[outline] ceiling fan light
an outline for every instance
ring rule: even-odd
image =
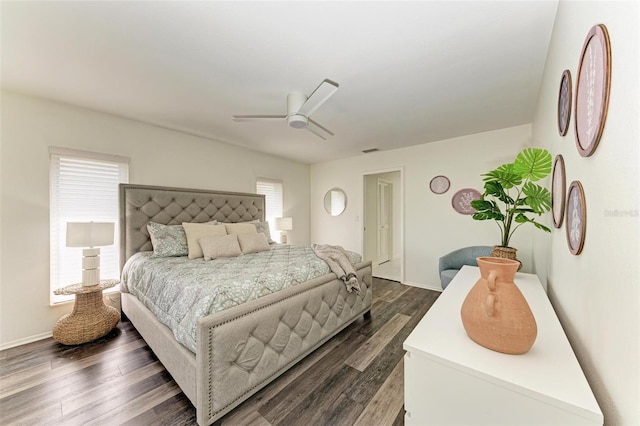
[[[287,116],[287,120],[290,127],[298,129],[302,129],[308,126],[308,118],[302,115],[294,114]]]

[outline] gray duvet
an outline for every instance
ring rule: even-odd
[[[196,325],[199,318],[281,290],[326,274],[331,272],[327,264],[315,254],[311,248],[285,245],[273,245],[269,251],[206,261],[202,259],[189,259],[185,257],[153,257],[151,252],[138,253],[129,258],[122,271],[121,291],[133,294],[164,324],[172,330],[176,340],[195,353],[196,343]],[[355,264],[361,261],[361,256],[352,252],[347,252],[350,261]]]

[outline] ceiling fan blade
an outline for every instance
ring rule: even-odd
[[[312,133],[318,137],[324,140],[326,140],[326,138],[324,136],[308,126],[307,128],[306,126],[306,130],[310,131]]]
[[[330,131],[313,120],[309,119],[308,125],[307,125],[306,129],[324,140],[328,137],[334,135],[334,133]]]
[[[325,79],[314,91],[308,98],[296,113],[308,117],[337,91],[339,85],[331,80]]]
[[[255,121],[265,119],[282,119],[286,118],[286,115],[234,115],[233,118],[234,121],[238,122]]]

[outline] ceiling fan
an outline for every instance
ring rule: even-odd
[[[287,95],[287,115],[234,115],[233,120],[239,122],[262,120],[285,119],[290,127],[298,129],[305,129],[325,140],[327,137],[335,135],[333,133],[309,117],[315,111],[337,91],[339,84],[325,78],[320,84],[309,96],[300,92],[292,92]]]

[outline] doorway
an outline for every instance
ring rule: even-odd
[[[381,265],[392,260],[392,230],[391,226],[392,206],[392,182],[379,177],[377,179],[377,221],[376,225],[377,231],[377,264]]]
[[[379,173],[365,174],[363,178],[363,254],[365,259],[372,261],[373,276],[395,281],[402,282],[403,276],[402,212],[401,185],[402,176],[400,170],[395,170]]]

